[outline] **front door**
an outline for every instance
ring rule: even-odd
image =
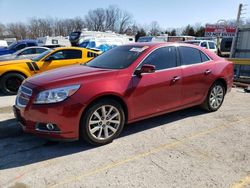
[[[139,65],[138,70],[144,64],[148,64],[156,66],[156,72],[152,73],[144,74],[140,77],[134,76],[132,77],[133,89],[132,95],[133,113],[135,119],[173,109],[180,105],[181,98],[181,68],[177,66],[177,58],[176,47],[163,47],[158,49],[153,52]]]
[[[39,69],[38,73],[39,72],[43,72],[49,70],[66,66],[70,65],[77,64],[81,63],[82,59],[82,51],[80,50],[69,49],[67,50],[60,50],[46,57],[44,60],[37,62]]]

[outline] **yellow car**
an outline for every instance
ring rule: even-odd
[[[95,51],[84,48],[72,47],[59,47],[61,48],[51,49],[44,52],[36,57],[32,59],[15,60],[0,62],[0,88],[4,94],[16,94],[20,85],[24,79],[33,75],[39,73],[49,70],[65,66],[76,64],[85,63],[92,59],[100,54],[100,52]]]

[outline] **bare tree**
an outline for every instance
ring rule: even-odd
[[[116,7],[112,6],[109,6],[105,11],[105,28],[106,32],[107,30],[111,31],[115,31],[115,26],[117,22],[117,18],[119,15],[120,9]]]
[[[132,15],[126,11],[122,10],[119,11],[118,22],[118,29],[117,31],[122,34],[123,32],[124,34],[127,28],[128,28],[132,21]]]
[[[157,21],[153,21],[152,23],[151,21],[150,27],[150,31],[149,31],[152,36],[156,36],[159,35],[161,30],[158,22]]]
[[[4,24],[0,23],[0,37],[4,36],[5,29],[6,29]]]
[[[91,9],[85,17],[85,19],[86,25],[89,30],[100,31],[104,31],[105,26],[105,22],[106,18],[105,11],[103,8],[97,8],[99,9],[92,10]]]
[[[28,35],[28,31],[26,25],[24,23],[18,22],[20,23],[13,23],[7,24],[6,31],[7,31],[9,36],[12,36],[18,39],[25,39]]]

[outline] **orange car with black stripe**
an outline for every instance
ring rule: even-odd
[[[4,94],[16,94],[20,85],[24,79],[38,73],[65,66],[76,64],[85,63],[92,59],[100,54],[99,52],[84,48],[72,47],[59,47],[61,48],[51,49],[43,53],[32,59],[15,60],[7,61],[0,62],[0,88]]]

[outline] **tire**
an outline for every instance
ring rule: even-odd
[[[9,73],[5,75],[1,78],[0,84],[0,88],[3,93],[7,95],[13,95],[17,94],[18,90],[18,89],[25,78],[24,76],[18,73]]]
[[[104,145],[112,142],[121,132],[124,126],[125,122],[125,118],[124,111],[120,103],[112,99],[105,99],[103,100],[97,101],[97,102],[90,106],[87,110],[83,115],[81,119],[80,126],[80,137],[86,141],[87,142],[93,145]]]
[[[204,102],[201,106],[202,106],[202,108],[209,112],[213,112],[218,110],[221,106],[224,100],[225,93],[226,89],[224,85],[220,82],[215,82],[210,88],[205,101]]]

